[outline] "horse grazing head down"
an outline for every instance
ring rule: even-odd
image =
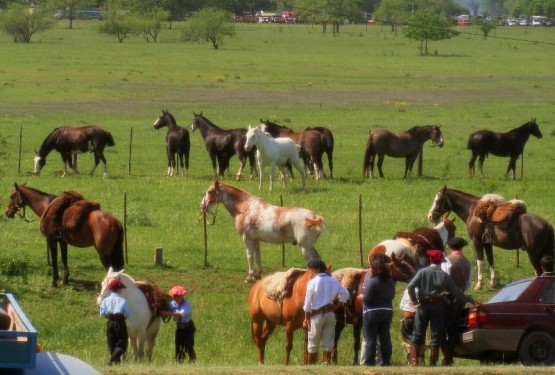
[[[436,145],[441,148],[444,146],[444,140],[439,125],[431,125],[431,134],[430,138],[434,145]]]

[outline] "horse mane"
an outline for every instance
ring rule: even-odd
[[[199,117],[204,121],[210,125],[216,128],[221,129],[220,127],[215,124],[203,115],[202,112],[199,114],[194,113],[194,116]]]
[[[169,297],[160,287],[153,283],[146,281],[135,281],[134,283],[141,292],[145,295],[148,305],[150,309],[156,316],[160,316],[160,312],[169,310],[170,306]]]
[[[433,249],[438,249],[444,252],[444,245],[440,235],[435,229],[425,227],[416,228],[413,232],[398,232],[394,235],[392,239],[404,238],[409,240],[415,248],[417,253],[425,253],[425,251]]]
[[[56,196],[56,195],[42,191],[40,190],[26,185],[26,183],[22,183],[24,184],[20,184],[19,187],[24,187],[24,188],[32,191],[38,194],[47,196],[50,200],[53,200]]]

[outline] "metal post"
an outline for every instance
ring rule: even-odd
[[[282,267],[285,267],[285,246],[283,242],[281,246],[282,248]],[[280,196],[280,206],[283,207],[283,198],[281,193]]]
[[[362,252],[363,252],[362,235],[362,196],[363,195],[359,194],[359,245],[360,261],[361,267],[364,267],[363,261],[363,257]]]
[[[129,147],[128,166],[128,174],[131,175],[131,163],[132,151],[133,133],[133,127],[131,127],[130,130],[130,138]]]
[[[22,134],[23,128],[21,125],[20,129],[19,138],[19,147],[18,164],[18,174],[21,173],[21,164],[22,146]]]
[[[124,240],[125,260],[125,264],[128,264],[128,244],[127,237],[128,239],[127,232],[127,219],[128,221],[127,214],[127,195],[125,191],[124,193],[124,207],[123,220]]]
[[[204,210],[202,211],[203,215],[203,219],[204,233],[204,267],[207,267],[208,264],[207,259],[207,234],[206,215],[206,211]]]

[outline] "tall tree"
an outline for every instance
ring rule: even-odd
[[[73,29],[73,20],[76,18],[78,10],[89,6],[94,3],[94,1],[88,0],[49,0],[49,8],[51,8],[53,12],[58,11],[62,11],[64,15],[69,21],[69,29]]]
[[[4,32],[12,35],[14,43],[22,42],[29,43],[33,35],[38,32],[45,30],[51,27],[53,21],[50,13],[45,7],[37,6],[31,9],[23,4],[14,2],[8,5],[7,10],[0,14],[1,16],[0,23]]]
[[[397,32],[396,26],[406,23],[412,13],[415,9],[416,5],[414,1],[406,0],[382,0],[374,14],[374,19],[378,22],[386,23],[391,25],[391,32]]]
[[[412,14],[404,31],[407,38],[420,41],[420,55],[428,55],[428,40],[434,41],[446,39],[449,39],[453,36],[458,35],[458,32],[451,29],[452,23],[449,19],[443,18],[428,9],[418,10]]]
[[[231,14],[223,10],[215,8],[205,8],[194,14],[186,24],[184,30],[184,39],[191,41],[210,41],[214,49],[218,49],[225,37],[233,37],[235,34],[235,25]]]

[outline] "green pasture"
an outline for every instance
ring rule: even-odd
[[[15,181],[52,193],[76,189],[122,220],[127,195],[128,231],[128,263],[125,271],[137,279],[151,280],[166,290],[178,282],[188,286],[197,328],[196,343],[198,358],[196,365],[177,367],[173,362],[173,322],[162,326],[152,364],[128,362],[115,370],[106,366],[105,322],[99,318],[95,301],[104,272],[94,249],[70,249],[71,287],[53,288],[38,218],[27,209],[27,221],[0,217],[0,289],[14,293],[37,329],[42,348],[79,357],[106,373],[248,372],[309,373],[302,366],[301,331],[297,332],[290,370],[280,366],[284,356],[284,333],[279,327],[268,342],[265,369],[256,368],[256,350],[251,341],[246,302],[249,285],[242,283],[247,273],[245,250],[228,213],[220,206],[215,225],[208,227],[208,265],[204,264],[203,226],[199,221],[199,203],[212,178],[212,169],[200,133],[191,133],[191,159],[188,179],[166,177],[165,130],[154,131],[152,125],[162,109],[168,109],[182,126],[190,126],[193,112],[200,112],[222,128],[245,127],[267,118],[298,130],[317,125],[329,127],[335,135],[335,180],[307,181],[307,190],[301,192],[299,179],[259,193],[257,181],[233,181],[238,159],[232,159],[231,173],[225,180],[276,204],[307,207],[324,216],[327,228],[317,243],[318,252],[335,268],[361,266],[358,239],[359,199],[361,203],[363,259],[372,246],[399,231],[429,225],[426,216],[436,192],[445,185],[477,195],[491,192],[527,201],[529,210],[554,223],[555,70],[555,28],[499,27],[485,40],[475,27],[460,28],[460,37],[430,44],[431,56],[419,57],[418,44],[392,32],[388,26],[343,26],[338,37],[323,33],[318,25],[238,25],[236,38],[227,39],[219,51],[209,45],[180,42],[180,23],[162,32],[156,45],[136,37],[119,44],[116,39],[96,32],[97,21],[77,21],[71,31],[65,22],[33,38],[30,44],[14,44],[8,35],[0,35],[0,196],[3,209]],[[443,149],[424,146],[424,176],[402,180],[404,160],[387,158],[384,164],[385,179],[362,179],[362,159],[369,129],[385,128],[398,131],[425,124],[440,124],[446,143]],[[91,155],[79,155],[80,174],[61,178],[60,155],[51,153],[40,177],[32,175],[34,153],[54,126],[98,124],[113,133],[117,146],[107,149],[109,178],[87,175],[93,160]],[[545,137],[529,139],[524,152],[524,177],[513,181],[503,178],[509,159],[492,157],[485,162],[486,177],[468,178],[468,134],[483,127],[505,132],[524,123],[535,116]],[[509,251],[495,249],[495,258],[500,285],[534,274],[525,252]],[[264,245],[262,253],[264,274],[306,265],[297,247],[286,245],[284,266],[280,245]],[[352,335],[349,327],[341,339],[339,373],[364,372],[352,366]],[[395,365],[404,367],[397,313],[392,330]],[[451,372],[475,373],[479,362],[460,360]],[[164,266],[154,266],[154,248],[164,247]],[[479,300],[486,301],[495,291],[471,292]],[[536,370],[508,367],[507,373],[528,373]],[[458,234],[468,238],[463,223],[457,220]],[[498,368],[479,367],[481,373],[505,371]],[[411,370],[398,367],[390,373],[407,373]],[[398,299],[405,285],[397,285]],[[471,247],[465,253],[473,261]]]

